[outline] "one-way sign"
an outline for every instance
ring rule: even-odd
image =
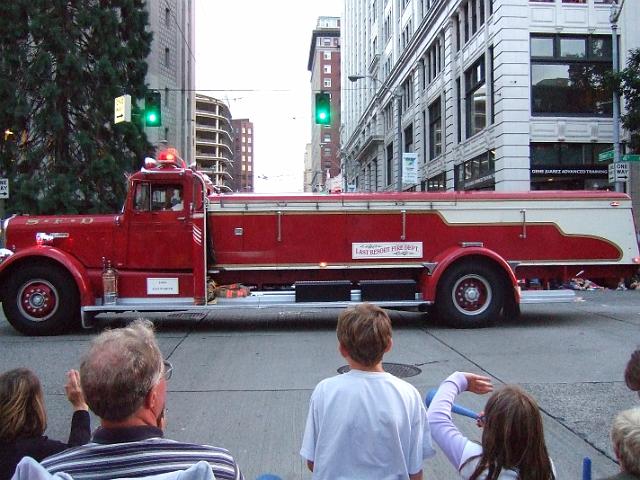
[[[8,199],[9,197],[9,183],[7,178],[0,178],[0,199]]]
[[[627,162],[609,163],[608,170],[608,177],[609,183],[621,182],[625,182],[628,180],[629,172],[629,165]]]

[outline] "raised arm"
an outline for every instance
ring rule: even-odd
[[[442,382],[431,402],[427,414],[432,437],[455,468],[459,470],[465,446],[470,441],[458,429],[453,423],[451,411],[455,398],[458,394],[468,389],[476,393],[486,393],[492,390],[490,379],[478,375],[455,372]]]

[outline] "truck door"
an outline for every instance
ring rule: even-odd
[[[183,183],[174,182],[135,182],[129,224],[126,266],[131,269],[152,270],[190,270],[192,266],[192,224],[190,216],[190,192],[185,191]]]

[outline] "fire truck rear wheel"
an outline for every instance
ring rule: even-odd
[[[467,261],[451,266],[443,275],[439,283],[436,301],[436,311],[440,320],[455,328],[477,328],[487,326],[498,319],[503,306],[504,298],[503,281],[497,269],[483,262],[473,261]]]
[[[79,316],[79,297],[76,284],[68,273],[60,268],[44,265],[28,265],[16,269],[12,274],[12,283],[7,287],[3,301],[3,306],[7,319],[12,326],[25,335],[55,335],[65,332],[73,325],[77,325]]]

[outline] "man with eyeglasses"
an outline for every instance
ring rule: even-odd
[[[91,442],[84,446],[66,451],[45,459],[41,464],[51,473],[65,472],[77,480],[88,479],[134,478],[171,472],[185,469],[203,459],[210,464],[216,479],[242,480],[243,476],[232,455],[225,448],[179,442],[163,438],[164,418],[167,381],[172,373],[171,364],[163,359],[150,321],[138,320],[126,327],[103,332],[95,338],[82,361],[80,371],[81,383],[88,406],[101,419],[101,426],[95,431]]]

